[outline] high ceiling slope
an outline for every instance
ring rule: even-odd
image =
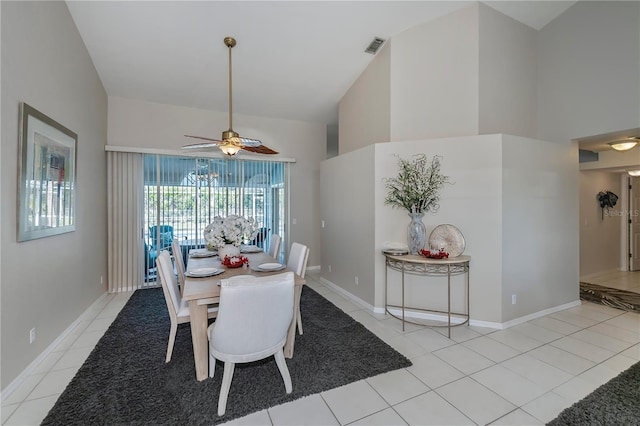
[[[228,111],[228,56],[223,40],[226,35],[236,37],[238,44],[233,50],[233,87],[234,113],[324,123],[337,123],[337,103],[374,56],[363,52],[374,37],[389,38],[419,24],[435,19],[470,4],[466,1],[293,1],[289,2],[271,1],[67,1],[68,7],[91,56],[108,95],[220,111]],[[538,30],[572,5],[575,1],[491,1],[486,4]]]

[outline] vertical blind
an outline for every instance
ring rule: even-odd
[[[107,163],[108,177],[107,181],[108,221],[108,292],[115,292],[133,290],[140,287],[143,282],[143,276],[144,264],[142,240],[139,236],[142,223],[143,158],[140,153],[107,152]]]

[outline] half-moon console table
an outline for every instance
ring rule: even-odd
[[[421,325],[425,325],[405,319],[405,310],[447,314],[447,324],[428,325],[435,327],[448,327],[448,335],[450,339],[451,327],[469,323],[469,272],[470,256],[460,256],[452,258],[434,259],[416,255],[392,255],[383,253],[386,259],[385,264],[385,287],[384,300],[386,313],[402,321],[402,331],[406,322]],[[405,306],[405,273],[426,276],[447,276],[447,311],[443,311]],[[451,276],[465,274],[466,302],[466,312],[451,312]],[[389,268],[401,272],[401,306],[388,304],[387,298],[388,272]],[[400,308],[403,316],[399,317],[389,311],[389,308]],[[451,315],[463,319],[465,321],[451,325]]]

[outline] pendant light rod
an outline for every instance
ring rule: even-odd
[[[229,55],[229,132],[233,131],[232,124],[232,118],[233,114],[232,109],[232,49],[236,44],[236,40],[232,37],[225,37],[224,40],[225,45],[228,47]]]

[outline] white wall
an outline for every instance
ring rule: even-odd
[[[336,202],[336,195],[330,191],[322,192],[323,217],[338,218],[350,211],[357,212],[359,231],[345,235],[342,228],[323,232],[323,277],[376,307],[384,305],[384,258],[380,253],[388,242],[406,242],[407,212],[384,205],[386,190],[383,178],[397,175],[397,155],[407,159],[417,153],[442,156],[442,170],[455,184],[445,186],[441,194],[440,210],[435,214],[427,214],[423,220],[429,234],[438,224],[451,223],[460,229],[466,240],[465,254],[471,256],[471,318],[476,321],[503,323],[530,314],[578,300],[578,218],[577,147],[504,135],[486,135],[453,138],[381,143],[324,161],[321,167],[323,176],[340,176],[339,181],[355,171],[358,176],[356,190],[349,184],[350,195],[341,194]],[[407,280],[407,302],[415,306],[446,308],[446,280],[409,276]],[[374,291],[353,287],[353,276],[373,261],[375,269],[374,281],[363,284],[374,287]],[[462,309],[462,276],[454,280],[453,309]],[[375,239],[372,250],[367,249],[369,225],[373,219]],[[341,273],[329,274],[325,269],[325,255],[330,256],[332,269]],[[389,283],[397,289],[400,274],[390,272]],[[375,167],[373,180],[368,177],[373,147]],[[374,208],[369,209],[371,187],[374,192]],[[511,294],[518,294],[518,304],[511,305]],[[356,263],[352,258],[354,248],[358,252]],[[391,297],[397,297],[397,291],[391,291]],[[341,220],[351,223],[353,218]],[[352,240],[359,241],[355,248]]]
[[[64,2],[1,2],[2,132],[1,241],[1,310],[2,320],[1,385],[3,390],[107,289],[99,283],[101,275],[106,276],[106,159],[104,148],[107,137],[107,96]],[[66,234],[19,243],[16,238],[17,220],[16,216],[19,102],[25,102],[77,133],[77,231]],[[36,341],[29,345],[29,329],[36,327]]]
[[[239,115],[234,115],[234,130],[243,135],[259,139],[266,145],[278,151],[280,157],[295,158],[296,162],[291,165],[291,203],[290,207],[291,219],[296,219],[296,225],[290,224],[290,241],[298,241],[310,247],[309,266],[320,265],[320,163],[326,156],[326,125],[296,121],[271,119]],[[185,134],[215,137],[220,137],[220,133],[228,128],[228,113],[154,103],[109,96],[109,145],[175,150],[194,141],[184,137]],[[246,158],[252,157],[243,153]]]
[[[536,31],[480,3],[477,3],[432,21],[422,24],[393,37],[376,58],[347,92],[340,104],[340,152],[344,153],[377,142],[496,133],[500,132],[532,137],[536,135]],[[387,60],[391,69],[386,73]],[[381,131],[382,124],[390,126]],[[385,109],[386,102],[390,102],[389,108]]]
[[[479,77],[478,70],[479,43],[478,38],[478,4],[474,4],[466,8],[408,30],[394,37],[391,46],[391,141],[413,140],[421,138],[429,138],[478,134]]]
[[[390,77],[391,41],[388,41],[376,55],[371,62],[338,103],[339,115],[339,153],[345,153],[374,143],[388,141],[390,137]]]
[[[376,251],[374,238],[376,231],[374,190],[373,186],[375,165],[374,156],[374,146],[370,146],[321,162],[321,219],[326,223],[321,235],[322,247],[322,276],[370,304],[374,302],[374,285],[375,273],[374,262]],[[356,275],[360,284],[354,284]]]
[[[502,223],[502,251],[503,255],[502,276],[503,281],[502,296],[503,320],[509,320],[552,307],[579,300],[579,244],[578,219],[579,211],[578,190],[578,149],[576,145],[554,143],[504,135],[502,147],[502,194],[503,198]],[[517,295],[517,303],[513,306],[511,297]]]
[[[397,173],[397,161],[395,154],[407,159],[418,153],[425,153],[430,159],[435,155],[441,155],[442,173],[451,177],[452,185],[446,185],[442,191],[439,212],[426,214],[423,220],[429,234],[438,224],[451,224],[459,228],[465,238],[466,246],[464,254],[472,256],[470,276],[471,296],[470,301],[472,318],[478,320],[500,322],[501,266],[501,241],[499,237],[502,217],[500,136],[496,135],[486,135],[389,143],[376,145],[376,179],[373,183],[376,187],[376,306],[382,306],[384,283],[384,258],[380,253],[387,241],[406,242],[406,232],[409,219],[406,211],[383,205],[387,191],[383,181],[383,177],[394,177]],[[446,280],[435,278],[410,277],[406,284],[418,284],[411,291],[408,300],[418,306],[424,303],[437,308],[446,307]],[[389,274],[389,280],[397,285],[399,277],[395,274]],[[462,299],[454,293],[453,298],[455,308]]]
[[[504,133],[535,138],[536,130],[536,34],[535,30],[480,3],[479,15],[479,134]]]
[[[538,32],[538,139],[567,142],[571,139],[639,127],[640,120],[640,1],[580,1]]]
[[[592,171],[581,171],[580,177],[580,276],[584,277],[595,273],[620,269],[621,247],[624,246],[622,239],[621,224],[624,216],[614,214],[626,208],[622,201],[625,194],[622,192],[620,173]],[[597,193],[608,190],[612,191],[620,197],[615,208],[603,213],[597,200]]]

